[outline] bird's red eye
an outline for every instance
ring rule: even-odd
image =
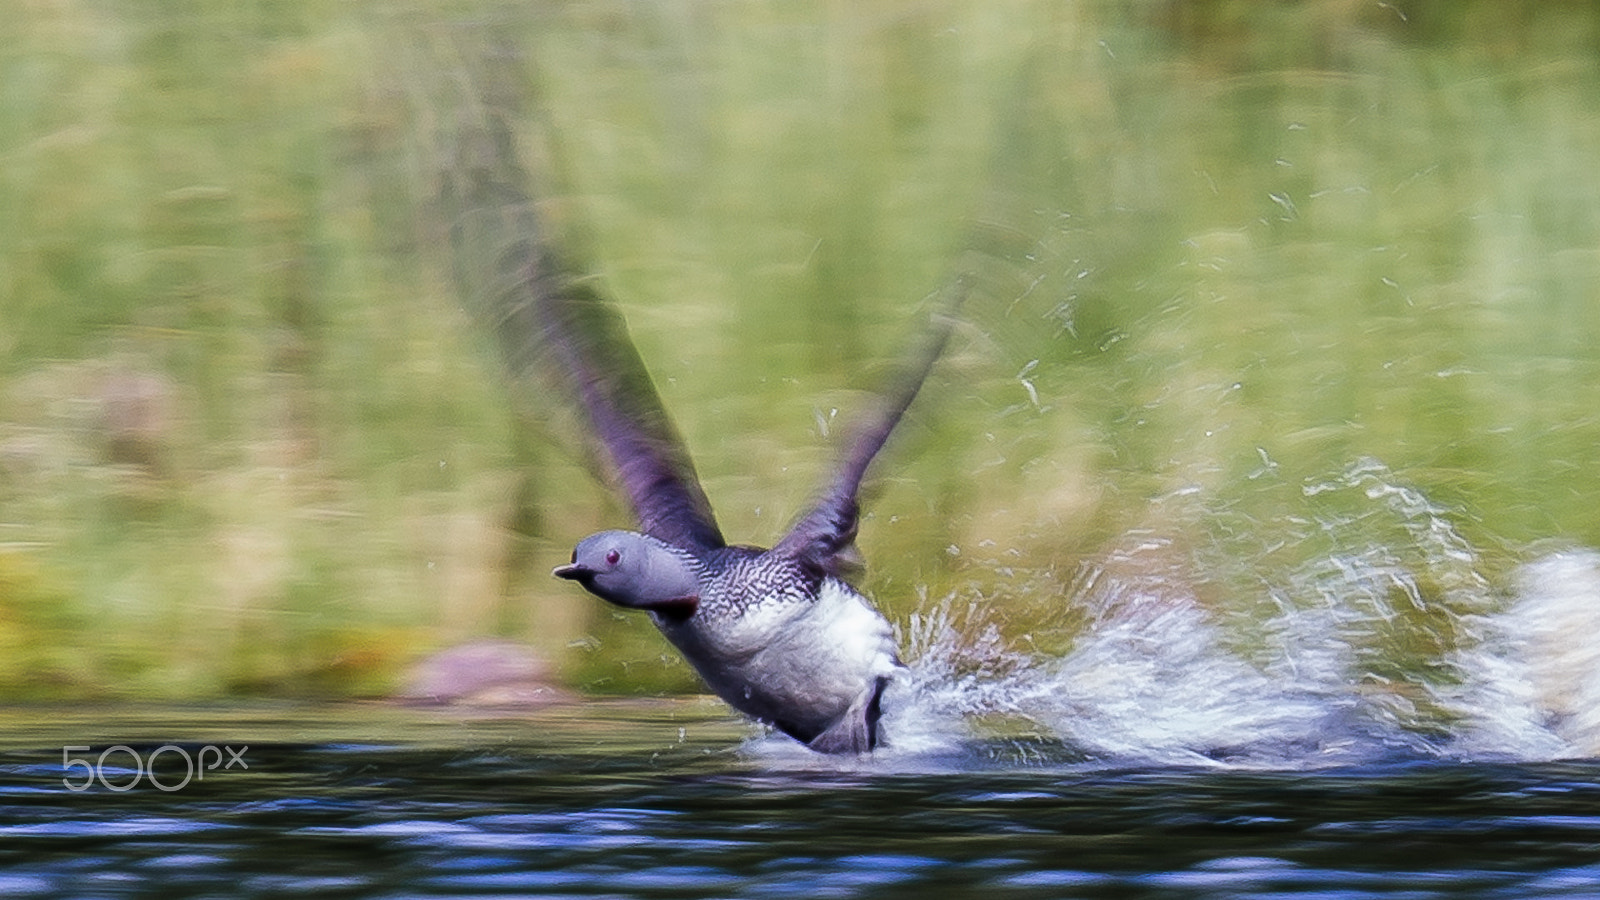
[[[620,558],[620,553],[614,549],[608,551],[605,558],[608,565],[616,565]]]

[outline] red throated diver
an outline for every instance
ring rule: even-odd
[[[545,238],[507,120],[520,112],[516,69],[493,70],[517,62],[513,54],[485,57],[489,67],[467,80],[476,94],[451,100],[458,127],[446,134],[439,201],[449,224],[458,288],[491,319],[512,372],[542,368],[581,410],[640,522],[638,531],[607,531],[585,538],[555,575],[573,580],[613,604],[644,610],[716,693],[733,707],[825,753],[863,753],[879,745],[880,702],[885,686],[900,666],[889,623],[847,580],[858,521],[857,495],[865,470],[919,390],[947,340],[953,311],[967,290],[962,278],[948,292],[923,340],[846,445],[835,474],[812,509],[770,550],[726,544],[690,460],[618,313],[589,279],[572,277]]]

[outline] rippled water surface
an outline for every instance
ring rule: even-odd
[[[502,717],[360,707],[157,712],[26,710],[4,714],[6,749],[0,753],[0,893],[9,896],[326,896],[889,897],[985,895],[990,897],[1265,896],[1591,896],[1600,889],[1600,762],[1468,763],[1395,759],[1372,765],[1300,771],[1118,766],[1039,739],[972,739],[935,754],[888,753],[869,762],[824,761],[775,738],[757,738],[709,704],[664,701],[646,704],[590,703]],[[230,748],[249,768],[220,766],[191,779],[183,757],[209,745]],[[158,754],[157,789],[134,766],[171,740],[180,749]],[[89,790],[70,790],[117,743]]]

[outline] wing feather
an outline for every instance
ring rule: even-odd
[[[547,238],[508,120],[519,113],[520,97],[515,78],[490,66],[476,72],[466,63],[452,102],[455,126],[440,160],[440,202],[447,221],[458,289],[491,321],[506,360],[515,376],[538,370],[584,412],[614,476],[635,512],[643,532],[672,544],[701,552],[726,545],[690,457],[631,338],[622,315],[592,279],[576,278]]]
[[[773,552],[793,557],[814,574],[842,575],[853,564],[851,549],[859,523],[858,495],[865,473],[918,392],[947,343],[958,310],[970,289],[970,279],[964,276],[955,280],[945,291],[919,344],[889,381],[875,406],[854,426],[833,477],[809,512],[774,546]]]

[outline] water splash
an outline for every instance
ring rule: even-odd
[[[1600,553],[1580,550],[1549,553],[1518,569],[1508,592],[1495,590],[1477,551],[1455,526],[1453,514],[1373,460],[1363,460],[1336,475],[1302,487],[1312,512],[1283,526],[1319,543],[1314,557],[1284,573],[1254,573],[1258,593],[1239,608],[1277,610],[1246,629],[1234,610],[1203,600],[1202,586],[1224,580],[1217,558],[1180,551],[1171,540],[1140,533],[1063,591],[1062,599],[1088,619],[1065,653],[1044,654],[1031,639],[1008,640],[981,596],[928,599],[903,628],[909,673],[885,699],[895,754],[1001,748],[1011,761],[1274,767],[1343,765],[1398,758],[1540,760],[1600,753],[1600,568]]]
[[[967,724],[969,735],[994,718],[1031,727],[1012,745],[1020,758],[1042,738],[1070,747],[1080,761],[1120,764],[1279,766],[1339,752],[1341,742],[1325,740],[1329,719],[1343,713],[1342,705],[1300,679],[1283,679],[1278,672],[1256,668],[1229,648],[1226,633],[1182,581],[1163,571],[1113,575],[1105,569],[1089,573],[1073,600],[1089,610],[1089,622],[1070,652],[1051,659],[1006,644],[995,622],[984,622],[976,602],[958,610],[952,597],[913,619],[907,643],[912,662],[902,711],[888,723],[898,745],[908,731],[914,746],[926,746],[932,735],[949,735],[953,719]],[[1115,561],[1122,565],[1171,550],[1165,542],[1148,540]],[[1072,759],[1073,752],[1053,755]]]
[[[1600,755],[1600,553],[1585,548],[1553,551],[1523,566],[1513,578],[1513,600],[1501,614],[1492,618],[1483,642],[1463,655],[1459,665],[1479,676],[1471,707],[1473,728],[1463,736],[1463,743],[1481,753],[1497,753],[1518,758],[1550,758]]]

